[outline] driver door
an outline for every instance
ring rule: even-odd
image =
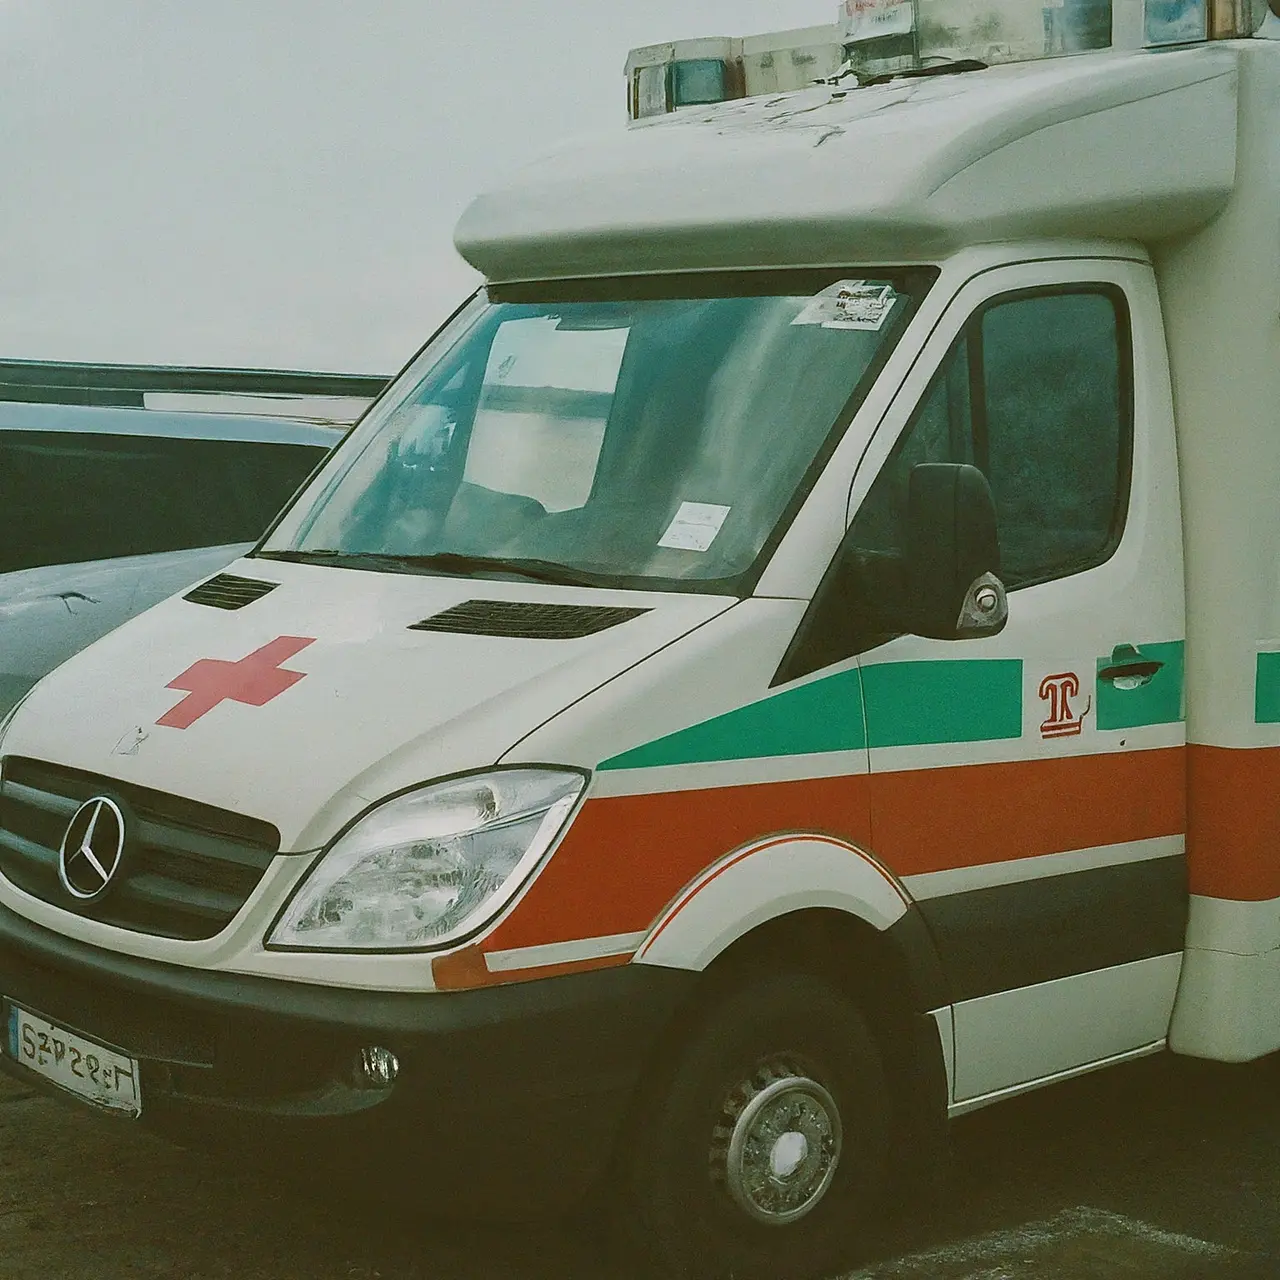
[[[954,1034],[954,1103],[971,1104],[1114,1057],[1158,1046],[1165,1036],[1179,975],[1186,909],[1182,678],[1183,600],[1177,476],[1163,347],[1147,351],[1135,337],[1162,333],[1151,273],[1135,263],[1069,261],[1018,266],[984,275],[964,290],[929,347],[929,362],[905,388],[877,436],[855,484],[857,511],[848,539],[866,565],[902,563],[906,484],[912,468],[922,462],[969,462],[985,472],[995,499],[1009,622],[999,636],[969,641],[928,639],[884,628],[860,656],[871,770],[873,851],[904,880],[931,930],[950,983]],[[863,612],[871,618],[894,606],[883,580]]]

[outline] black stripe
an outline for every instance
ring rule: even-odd
[[[918,908],[912,906],[885,934],[895,947],[904,967],[912,998],[912,1011],[923,1014],[942,1008],[951,1002],[949,989],[933,937]]]
[[[1188,893],[1185,857],[1177,855],[960,893],[921,902],[919,909],[934,938],[954,1003],[1183,950],[1187,922]]]

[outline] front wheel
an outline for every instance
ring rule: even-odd
[[[884,1181],[889,1116],[881,1055],[859,1009],[847,995],[818,977],[795,973],[753,979],[716,1004],[644,1093],[630,1138],[630,1215],[662,1267],[679,1275],[794,1280],[840,1267],[869,1219]]]

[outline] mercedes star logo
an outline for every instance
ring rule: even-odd
[[[58,872],[61,883],[68,893],[82,902],[92,901],[102,896],[110,886],[121,864],[126,842],[125,819],[120,807],[108,797],[95,797],[82,804],[67,827],[59,851]]]

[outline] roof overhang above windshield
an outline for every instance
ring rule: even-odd
[[[493,281],[873,261],[929,261],[969,244],[1034,237],[1086,237],[1150,242],[1188,232],[1222,211],[1234,185],[1238,72],[1235,46],[1207,44],[1158,54],[1117,51],[860,88],[828,85],[783,97],[723,104],[557,151],[473,203],[460,221],[455,240],[463,256]]]

